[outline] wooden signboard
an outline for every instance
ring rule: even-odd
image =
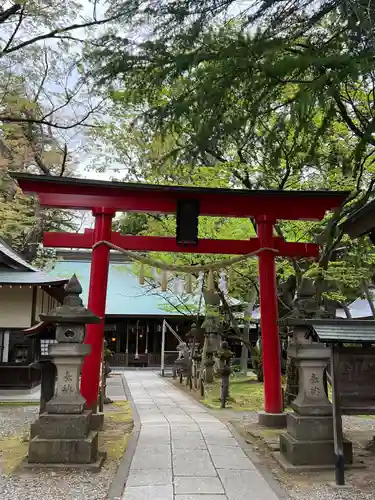
[[[337,485],[345,485],[344,443],[342,423],[342,414],[353,415],[375,414],[375,347],[370,347],[375,344],[375,320],[331,319],[325,319],[315,319],[311,321],[314,332],[320,343],[331,344],[331,361],[329,369],[332,391],[333,421],[336,480]]]
[[[337,382],[340,389],[340,405],[342,414],[352,415],[375,414],[375,347],[336,347],[335,366],[335,372],[338,378]]]
[[[343,441],[342,414],[353,415],[375,414],[375,347],[338,347],[333,344],[331,347],[331,376],[332,392],[334,439],[334,446],[336,461],[335,465],[336,485],[345,485]]]

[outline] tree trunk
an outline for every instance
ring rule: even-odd
[[[204,341],[202,349],[201,360],[199,374],[199,378],[202,380],[204,380],[205,374],[204,375],[205,369],[205,363],[207,356],[207,344],[208,342],[207,335],[204,336]]]
[[[363,290],[369,305],[373,317],[375,320],[375,308],[372,297],[371,296],[369,288],[365,280],[362,280],[362,288]]]
[[[350,312],[349,308],[345,303],[341,303],[341,305],[343,309],[347,319],[352,319],[352,316]]]
[[[242,342],[241,354],[240,363],[241,369],[241,373],[243,376],[247,376],[248,366],[248,355],[249,351],[247,345],[249,341],[249,324],[248,324],[244,327],[243,334],[243,338],[244,342]]]
[[[249,335],[251,315],[255,302],[257,294],[253,288],[249,295],[249,300],[248,305],[245,312],[245,325],[243,331],[243,338],[244,342],[242,344],[240,364],[241,368],[241,373],[243,376],[247,376],[248,367],[249,343]]]
[[[252,366],[257,376],[257,380],[260,382],[264,381],[263,371],[262,350],[262,345],[260,341],[258,344],[259,345],[252,348]]]

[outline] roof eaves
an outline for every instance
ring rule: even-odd
[[[10,271],[8,272],[0,271],[0,284],[7,285],[59,285],[64,284],[68,282],[67,278],[56,277],[50,276],[45,273],[41,271],[30,272],[18,271]]]
[[[37,269],[32,266],[27,262],[11,247],[1,238],[0,239],[0,253],[2,253],[7,257],[23,267],[27,270],[32,271],[36,271]]]
[[[327,343],[375,343],[375,321],[367,320],[346,320],[315,320],[310,322],[320,341]]]

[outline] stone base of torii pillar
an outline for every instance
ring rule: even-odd
[[[82,290],[77,279],[74,275],[66,287],[66,295],[63,305],[50,312],[48,316],[41,317],[42,320],[57,323],[56,338],[58,343],[49,346],[49,352],[57,370],[57,377],[54,396],[46,405],[46,411],[40,415],[38,420],[33,426],[36,432],[32,432],[32,438],[29,444],[28,467],[71,467],[88,469],[94,471],[99,470],[105,457],[98,450],[98,432],[92,429],[92,410],[85,410],[85,400],[80,393],[79,386],[80,373],[84,357],[90,352],[91,346],[83,343],[85,335],[85,324],[89,323],[98,322],[98,318],[85,309],[79,296]]]

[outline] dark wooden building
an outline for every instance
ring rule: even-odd
[[[38,351],[35,339],[28,338],[23,331],[39,323],[39,314],[47,312],[63,300],[65,279],[52,276],[35,268],[22,259],[13,249],[0,239],[0,389],[30,389],[40,382],[40,371],[33,365],[38,355]],[[49,341],[45,340],[45,349]]]
[[[160,367],[161,361],[162,326],[164,318],[178,334],[183,339],[196,319],[197,305],[199,301],[198,297],[185,297],[185,301],[170,292],[161,292],[159,288],[152,288],[148,285],[140,285],[134,271],[133,264],[125,260],[122,254],[111,252],[111,258],[107,291],[105,326],[105,337],[108,347],[113,353],[111,361],[112,366],[118,367],[127,366]],[[83,288],[82,300],[87,304],[90,275],[91,253],[86,251],[68,251],[59,251],[53,271],[57,276],[69,278],[72,274],[76,274]],[[176,359],[178,340],[167,330],[165,347],[166,355],[166,362]],[[241,347],[240,342],[229,340],[237,357],[240,357]],[[257,326],[252,324],[250,339],[255,342],[257,338]],[[233,308],[241,310],[241,302],[235,299],[231,299]],[[243,322],[243,312],[238,312],[239,322]]]
[[[111,256],[107,293],[105,325],[105,337],[108,347],[113,353],[111,364],[116,367],[127,366],[142,366],[156,367],[160,366],[161,360],[162,323],[165,318],[180,337],[184,337],[194,320],[189,309],[179,304],[176,308],[170,305],[176,298],[171,292],[162,292],[158,289],[152,289],[147,285],[139,285],[137,276],[133,273],[133,264],[124,260],[124,256],[113,252]],[[83,288],[82,300],[87,304],[90,274],[91,258],[90,252],[82,251],[60,251],[57,255],[57,260],[54,265],[53,273],[57,276],[68,278],[75,273]],[[166,336],[166,352],[171,354],[175,359],[178,342],[170,331]]]

